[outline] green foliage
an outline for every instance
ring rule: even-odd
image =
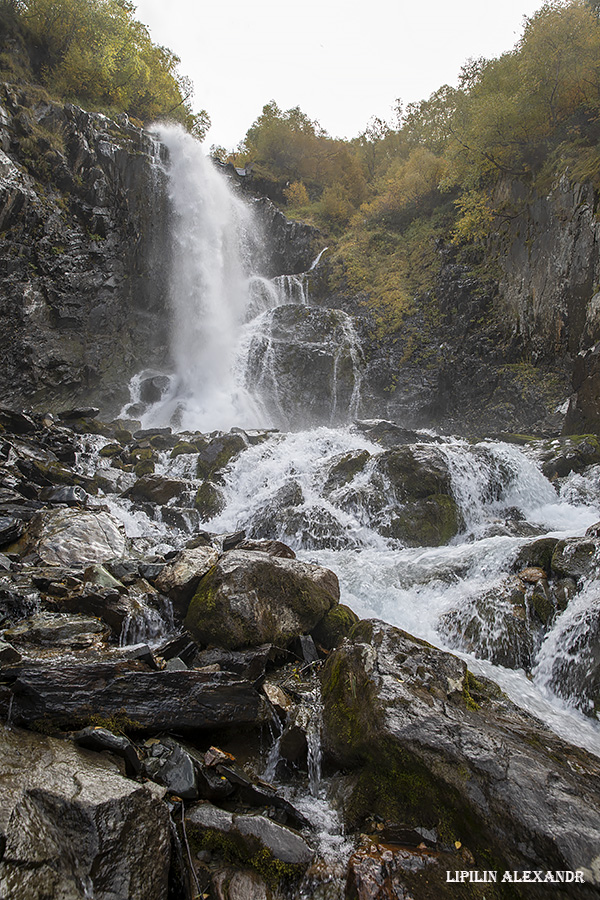
[[[177,71],[179,58],[169,50],[153,43],[146,27],[134,18],[135,6],[130,0],[15,0],[11,3],[5,0],[1,8],[6,16],[10,6],[11,28],[26,44],[37,76],[53,95],[111,113],[124,111],[144,122],[167,118],[180,122],[199,137],[203,136],[208,125],[206,112],[193,113],[191,105],[192,89],[190,81]]]

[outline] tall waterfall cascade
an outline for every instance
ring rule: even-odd
[[[178,126],[160,126],[156,134],[167,154],[156,151],[154,163],[166,171],[171,211],[170,288],[169,292],[171,369],[165,372],[143,371],[130,383],[131,402],[122,412],[139,416],[145,426],[171,425],[179,429],[209,430],[236,427],[302,427],[303,423],[289,407],[289,399],[294,393],[293,376],[277,348],[294,343],[294,323],[288,321],[286,335],[282,335],[282,317],[276,314],[283,307],[308,309],[310,271],[267,278],[263,274],[265,250],[260,218],[253,208],[253,203],[240,197],[198,144]],[[325,421],[348,421],[357,413],[360,396],[362,354],[350,317],[341,310],[331,311],[330,371],[325,378]],[[352,388],[347,398],[340,389],[340,368],[350,364]]]

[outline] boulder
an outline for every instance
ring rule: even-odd
[[[224,554],[207,575],[202,578],[191,602],[185,622],[186,627],[198,642],[235,649],[269,643],[285,646],[296,636],[310,632],[320,620],[339,600],[339,587],[337,576],[327,569],[296,560],[278,558],[265,553],[234,550]]]
[[[186,825],[203,837],[207,845],[215,845],[215,834],[223,836],[227,839],[221,846],[229,844],[238,848],[238,853],[246,853],[248,860],[255,856],[257,849],[266,849],[270,857],[292,866],[306,867],[314,855],[312,850],[298,833],[287,827],[276,823],[262,815],[238,815],[227,812],[206,802],[193,807],[186,817]]]
[[[102,727],[96,726],[91,726],[74,733],[71,737],[78,746],[99,752],[107,751],[124,759],[127,776],[134,778],[140,774],[142,767],[134,743],[124,735],[117,735]]]
[[[194,549],[180,551],[162,570],[154,582],[156,588],[171,599],[175,608],[183,614],[187,612],[188,605],[197,588],[200,581],[218,561],[218,552],[210,547],[199,547]]]
[[[341,643],[343,639],[349,635],[351,630],[359,621],[359,617],[348,607],[343,604],[338,605],[329,610],[313,630],[312,635],[315,641],[324,648],[328,650],[333,648]]]
[[[242,452],[247,448],[248,442],[242,434],[236,433],[230,433],[212,439],[206,447],[199,450],[197,462],[197,477],[207,480],[212,480],[221,473],[224,468]]]
[[[547,727],[512,704],[491,681],[474,678],[463,661],[380,621],[359,622],[348,641],[330,655],[323,672],[324,750],[341,765],[355,772],[354,785],[346,804],[345,817],[356,824],[375,814],[388,820],[431,829],[443,821],[446,841],[466,843],[483,869],[488,853],[510,870],[552,869],[581,870],[589,886],[583,896],[594,896],[600,883],[598,848],[600,839],[600,760],[560,740]],[[528,883],[526,897],[545,897],[544,889]]]
[[[0,896],[38,900],[51,897],[63,900],[79,900],[87,895],[102,900],[163,900],[167,895],[171,847],[169,812],[154,788],[139,784],[121,776],[114,762],[66,742],[21,731],[2,728],[0,732],[0,751],[3,761],[3,777],[0,784],[0,831],[5,837],[4,857],[0,869]]]
[[[125,555],[126,541],[122,524],[107,512],[103,511],[96,512],[61,508],[45,510],[39,513],[32,519],[27,534],[27,540],[44,564],[52,566],[85,566]]]
[[[517,578],[511,578],[501,583],[494,589],[477,596],[461,601],[460,607],[449,611],[442,616],[439,624],[440,630],[448,639],[451,646],[466,650],[481,658],[490,660],[493,664],[513,668],[530,670],[535,646],[535,630],[539,623],[532,623],[526,599],[524,584]]]
[[[170,500],[179,495],[188,489],[188,482],[181,480],[153,474],[147,474],[140,477],[133,486],[125,491],[123,497],[139,501],[146,501],[160,505],[164,505]]]
[[[157,783],[166,787],[168,791],[177,795],[186,801],[198,798],[198,791],[196,773],[194,763],[191,757],[178,742],[168,737],[150,742],[147,758],[144,763],[143,768],[145,775]]]
[[[23,621],[4,633],[5,638],[12,643],[19,645],[32,645],[40,647],[51,647],[77,649],[86,648],[95,644],[100,644],[108,639],[108,629],[104,623],[96,618],[80,615],[71,615],[48,612],[41,612]]]
[[[596,571],[598,551],[600,547],[600,539],[589,537],[576,538],[560,541],[555,546],[551,560],[551,566],[552,574],[559,577],[569,577],[574,579],[578,582],[588,577]]]
[[[63,664],[59,667],[46,664],[22,666],[12,688],[13,695],[12,714],[17,723],[59,728],[84,727],[91,723],[93,716],[106,720],[118,719],[124,731],[201,731],[220,727],[254,725],[270,720],[270,712],[267,703],[248,681],[225,672],[210,674],[193,670],[179,671],[151,671],[142,662],[124,662],[119,660],[85,664]]]
[[[207,522],[218,515],[225,509],[226,501],[223,490],[218,486],[207,480],[205,480],[197,491],[194,500],[194,507],[203,522]]]
[[[589,434],[587,435],[573,435],[553,440],[544,444],[540,453],[541,468],[544,475],[550,480],[567,476],[572,472],[581,473],[587,466],[600,464],[600,442],[597,435]]]

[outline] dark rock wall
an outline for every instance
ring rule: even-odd
[[[42,408],[92,403],[114,416],[128,397],[127,383],[140,369],[169,367],[169,200],[157,142],[122,116],[116,121],[52,101],[35,86],[2,85],[0,94],[0,313],[2,317],[0,389],[4,404]],[[594,193],[590,186],[573,185],[564,176],[547,196],[519,197],[519,187],[509,183],[497,199],[508,209],[502,232],[490,248],[496,270],[458,260],[454,247],[440,247],[441,271],[434,290],[417,300],[415,311],[393,335],[378,332],[364,299],[330,291],[327,256],[310,278],[311,303],[349,312],[363,347],[360,417],[387,417],[410,427],[433,425],[447,430],[473,432],[490,431],[598,431],[600,427],[600,365],[595,347],[600,334],[600,262]],[[257,267],[267,276],[307,271],[324,242],[312,227],[288,221],[268,199],[253,199],[265,249]],[[251,185],[232,177],[237,189],[251,196]],[[572,397],[565,423],[566,400]]]
[[[115,413],[127,397],[127,383],[134,371],[164,359],[168,325],[165,313],[168,210],[153,140],[122,115],[118,123],[72,106],[50,102],[36,89],[5,85],[0,90],[0,313],[2,317],[0,389],[5,402],[39,407],[91,401]]]

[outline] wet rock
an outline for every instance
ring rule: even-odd
[[[12,665],[21,661],[22,657],[20,653],[9,643],[2,639],[0,639],[0,667]]]
[[[492,682],[472,677],[463,661],[384,623],[373,620],[359,623],[353,631],[353,643],[347,642],[330,655],[323,672],[324,742],[326,752],[357,773],[352,795],[346,806],[346,816],[357,823],[367,815],[382,815],[385,819],[428,828],[444,820],[448,836],[467,845],[476,856],[479,849],[493,852],[510,869],[581,869],[592,886],[600,882],[596,864],[600,825],[600,763],[596,758],[559,740],[548,728],[513,705]]]
[[[306,867],[312,859],[314,853],[299,834],[261,815],[238,815],[226,812],[208,803],[204,803],[193,807],[186,816],[186,824],[202,831],[218,832],[241,844],[250,858],[255,855],[257,846],[267,849],[272,857],[292,866]]]
[[[89,894],[123,900],[137,897],[146,900],[164,900],[167,890],[171,843],[169,814],[166,807],[152,789],[121,776],[113,762],[67,742],[15,730],[1,729],[0,745],[5,777],[0,788],[0,829],[6,836],[4,859],[0,868],[0,895],[8,897],[36,898],[47,897],[75,900],[83,896],[82,885]]]
[[[162,510],[162,521],[171,527],[188,534],[193,534],[198,528],[201,523],[202,519],[197,510],[188,508],[165,506]]]
[[[123,627],[132,615],[132,605],[128,597],[122,593],[122,589],[110,588],[95,588],[90,586],[78,593],[66,598],[63,604],[64,608],[77,612],[81,615],[95,616],[107,624],[110,628],[114,637],[118,639],[123,632]]]
[[[92,726],[71,734],[72,739],[78,746],[98,752],[108,751],[124,759],[127,777],[133,778],[139,775],[142,770],[142,766],[134,744],[126,736],[114,734],[105,728],[97,726]]]
[[[87,725],[92,713],[107,718],[118,716],[124,717],[124,727],[136,731],[184,730],[190,732],[228,726],[235,722],[236,727],[259,724],[269,719],[270,713],[264,700],[247,681],[227,673],[207,674],[192,670],[176,672],[150,671],[140,663],[107,662],[84,665],[64,664],[59,668],[43,665],[22,668],[12,688],[14,694],[13,711],[15,721],[30,724],[37,722],[66,727],[81,727]]]
[[[598,569],[598,553],[600,546],[600,540],[592,538],[574,538],[564,541],[559,541],[556,545],[551,558],[551,568],[553,576],[573,578],[578,582],[588,577]]]
[[[186,614],[190,602],[201,580],[217,562],[219,556],[217,551],[209,547],[199,547],[191,550],[182,550],[163,568],[154,582],[156,588],[171,599],[175,607],[182,615]]]
[[[246,538],[246,530],[240,530],[229,534],[223,535],[221,539],[221,548],[223,552],[227,552],[238,547],[241,542]]]
[[[139,478],[137,482],[130,488],[126,490],[123,496],[127,498],[139,501],[145,501],[162,505],[166,504],[168,501],[178,496],[188,489],[188,483],[178,479],[168,478],[164,476],[151,474],[147,474]]]
[[[197,646],[192,640],[190,635],[186,632],[163,644],[156,648],[156,655],[168,661],[176,657],[181,659],[184,663],[189,664],[197,653]]]
[[[551,571],[551,563],[552,555],[558,542],[558,538],[542,538],[531,543],[524,545],[519,551],[513,565],[513,571],[518,572],[524,568],[535,567],[543,569],[548,576]]]
[[[19,519],[12,516],[0,515],[0,547],[4,547],[16,541],[23,533],[25,529],[24,523]]]
[[[368,451],[364,450],[362,451],[355,451],[341,455],[332,461],[324,487],[325,494],[328,494],[353,480],[356,475],[363,470],[365,466],[371,457]]]
[[[264,676],[267,665],[274,655],[274,649],[270,643],[248,650],[230,651],[218,648],[204,650],[195,656],[194,662],[195,668],[203,668],[217,665],[219,670],[235,673],[254,683]]]
[[[588,466],[600,463],[600,443],[597,435],[579,435],[556,439],[544,445],[540,452],[540,458],[542,465],[542,472],[550,480],[564,477],[572,472],[581,473]]]
[[[428,849],[421,840],[421,849],[409,849],[405,847],[390,846],[379,834],[378,840],[357,850],[349,860],[345,889],[345,896],[354,900],[379,900],[390,897],[406,900],[420,900],[424,898],[434,900],[451,900],[456,897],[457,885],[448,881],[448,872],[453,879],[456,871],[465,871],[474,862],[456,854],[434,852]],[[478,893],[471,893],[471,886],[468,882],[460,885],[466,897],[497,897],[494,887],[486,883],[475,888]]]
[[[460,608],[445,613],[440,620],[440,629],[448,638],[451,646],[459,647],[496,664],[511,668],[530,669],[535,645],[535,626],[531,623],[526,602],[525,587],[519,579],[508,579],[480,597],[473,597],[462,602]]]
[[[207,480],[197,490],[194,500],[194,506],[203,522],[207,522],[218,515],[225,509],[226,501],[224,493],[220,487]]]
[[[595,603],[590,604],[585,593],[588,588],[582,594],[580,602],[577,597],[572,600],[557,625],[559,630],[553,649],[552,659],[545,655],[541,661],[543,667],[545,684],[559,697],[563,698],[593,720],[600,720],[600,611]]]
[[[33,434],[36,430],[36,425],[32,418],[23,412],[19,412],[4,408],[0,408],[0,423],[7,432],[14,434]]]
[[[35,645],[41,647],[58,647],[74,649],[81,649],[105,642],[108,636],[108,629],[102,621],[82,615],[70,615],[46,612],[41,612],[31,618],[23,620],[15,627],[4,632],[5,636],[9,641],[18,645]]]
[[[48,565],[63,566],[84,566],[124,555],[126,545],[123,525],[107,512],[80,511],[75,509],[53,509],[38,513],[32,520],[27,533],[28,541],[43,562]]]
[[[141,381],[140,388],[140,398],[142,402],[152,404],[160,401],[164,393],[168,390],[170,383],[170,377],[165,375],[156,375],[145,378]]]
[[[407,429],[392,422],[380,420],[376,421],[360,421],[356,423],[358,429],[372,441],[380,444],[386,448],[392,448],[407,444],[423,443],[425,441],[433,441],[434,439],[422,433]]]
[[[234,828],[242,835],[256,838],[275,858],[291,865],[306,866],[312,859],[314,853],[301,836],[287,828],[259,815],[240,815],[234,817]]]
[[[342,604],[341,603],[329,610],[313,630],[312,635],[315,641],[325,649],[332,649],[340,644],[343,639],[349,635],[352,628],[359,621],[359,617],[348,607]]]
[[[68,409],[58,413],[58,418],[63,421],[70,421],[80,419],[94,419],[100,414],[100,408],[90,406],[80,407]]]
[[[313,639],[310,635],[298,635],[292,642],[289,649],[301,660],[308,664],[318,662],[320,658]]]
[[[152,741],[148,751],[148,755],[143,765],[144,773],[152,780],[166,787],[168,791],[175,794],[185,800],[192,800],[198,798],[198,791],[195,767],[192,759],[182,746],[172,739],[167,737],[157,741]]]
[[[293,550],[281,541],[273,540],[257,540],[245,539],[236,545],[238,550],[253,551],[260,551],[276,557],[291,559],[295,559],[296,555]]]
[[[197,466],[197,477],[207,480],[213,480],[230,463],[242,452],[247,448],[248,442],[242,434],[230,433],[212,439],[207,446],[201,449],[198,455]]]
[[[235,550],[225,554],[201,581],[190,605],[185,625],[198,642],[235,649],[272,642],[285,647],[296,635],[310,632],[327,611],[339,601],[339,586],[336,575],[326,569],[295,560],[281,559],[262,553]]]
[[[224,868],[213,874],[212,881],[212,888],[215,894],[215,900],[271,900],[273,895],[263,879],[258,873],[250,870],[242,870],[230,868]]]
[[[45,488],[40,492],[40,499],[47,503],[58,504],[63,504],[72,507],[84,507],[88,499],[88,495],[82,487],[74,485],[72,486],[64,486]]]

